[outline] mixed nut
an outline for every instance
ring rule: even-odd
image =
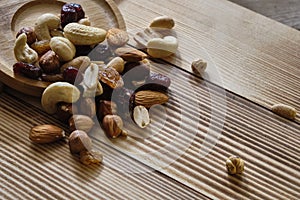
[[[64,138],[68,138],[71,154],[77,154],[83,164],[89,164],[100,163],[103,158],[102,154],[92,148],[92,141],[88,134],[93,128],[96,120],[98,120],[107,137],[114,139],[122,136],[126,137],[129,133],[123,128],[130,118],[139,128],[146,128],[151,121],[148,110],[153,105],[167,103],[169,99],[167,91],[171,83],[170,78],[162,74],[151,72],[151,64],[147,58],[151,57],[160,58],[174,54],[179,46],[176,38],[172,36],[166,36],[162,38],[153,38],[149,41],[148,50],[142,51],[126,45],[130,38],[126,31],[115,28],[107,30],[92,26],[81,5],[74,3],[67,3],[62,6],[60,16],[46,13],[38,17],[34,27],[24,27],[17,34],[14,48],[14,52],[17,63],[13,65],[14,72],[32,79],[51,82],[44,91],[41,98],[41,105],[47,113],[55,115],[61,120],[69,125],[69,137],[65,136],[65,131],[53,125],[41,125],[32,128],[29,135],[30,140],[35,143],[48,143],[57,141]],[[154,20],[150,26],[154,28],[166,28],[171,29],[175,24],[171,18],[162,17]]]

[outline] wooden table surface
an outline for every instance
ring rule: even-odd
[[[7,199],[300,199],[300,117],[298,113],[296,120],[287,120],[271,112],[270,107],[275,103],[282,103],[290,105],[300,111],[300,32],[294,29],[225,0],[195,0],[185,1],[167,0],[163,1],[153,0],[115,0],[116,4],[122,13],[129,31],[142,27],[146,27],[153,18],[162,14],[172,16],[176,22],[175,31],[182,40],[180,54],[177,58],[153,63],[153,70],[168,75],[172,80],[171,90],[174,95],[173,100],[167,105],[169,117],[161,131],[155,136],[154,140],[145,141],[132,137],[117,141],[113,145],[100,136],[101,130],[97,130],[91,133],[95,147],[104,153],[104,163],[100,166],[87,167],[82,165],[68,152],[68,145],[64,141],[44,146],[34,145],[27,138],[28,131],[34,125],[48,123],[67,128],[64,124],[43,112],[39,107],[39,99],[24,96],[7,88],[0,96],[0,199]],[[225,161],[231,155],[237,155],[245,159],[245,173],[235,176],[228,175],[225,168]],[[190,61],[200,57],[208,60],[208,68],[203,78],[194,74],[190,68]],[[168,146],[168,151],[156,154],[148,153]],[[177,158],[177,149],[184,149]]]

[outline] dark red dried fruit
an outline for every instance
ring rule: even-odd
[[[29,78],[33,79],[37,79],[41,77],[42,73],[42,69],[39,67],[31,64],[20,62],[13,64],[13,69],[14,73],[21,74]]]
[[[62,27],[66,26],[69,23],[73,22],[77,22],[81,19],[85,17],[85,13],[83,9],[80,4],[72,3],[66,3],[68,4],[64,4],[61,9],[61,23]]]
[[[27,44],[31,45],[32,44],[36,41],[37,38],[33,28],[29,27],[22,27],[24,28],[20,29],[16,35],[16,38],[23,33],[25,33],[27,37]]]
[[[76,68],[71,66],[67,68],[66,68],[63,73],[63,77],[65,81],[70,83],[73,84],[75,83],[75,80],[77,84],[78,83],[82,82],[83,78],[83,76],[81,72],[78,72],[80,71]]]
[[[84,56],[88,56],[89,54],[93,49],[91,46],[87,45],[79,45],[75,46],[76,48],[76,53],[75,57]]]
[[[171,82],[170,78],[162,74],[156,73],[151,71],[150,76],[148,76],[145,82],[145,84],[137,89],[138,91],[143,90],[150,90],[159,91],[163,90],[164,91],[168,89],[171,84]]]
[[[112,97],[112,101],[116,102],[117,106],[117,113],[123,117],[125,118],[130,116],[134,106],[134,91],[123,87],[124,88],[115,89]]]

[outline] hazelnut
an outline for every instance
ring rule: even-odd
[[[244,170],[244,163],[243,159],[239,158],[241,157],[235,156],[231,156],[227,159],[226,164],[226,166],[228,173],[232,175],[237,174],[239,174],[243,172]]]
[[[60,67],[60,63],[59,58],[54,51],[50,50],[49,50],[40,58],[39,63],[40,67],[42,68],[45,73],[53,73],[57,71]]]
[[[76,130],[72,132],[69,137],[69,147],[72,154],[76,154],[81,152],[84,151],[90,151],[92,148],[92,142],[90,138],[89,137],[86,132],[80,130]]]
[[[27,44],[29,45],[33,44],[36,40],[37,39],[36,35],[34,31],[34,28],[30,27],[23,27],[23,28],[19,30],[16,36],[16,38],[23,33],[25,33],[27,37]]]
[[[117,113],[117,105],[113,102],[112,101],[100,100],[97,111],[97,115],[98,119],[102,120],[104,117],[104,116],[108,115],[112,115]]]
[[[103,156],[101,152],[95,150],[91,150],[89,151],[81,151],[80,154],[80,162],[86,165],[97,164],[101,163],[103,159]]]
[[[106,115],[103,119],[102,123],[102,127],[105,132],[106,133],[108,137],[115,138],[116,138],[122,134],[123,125],[123,121],[122,121],[121,117],[120,117],[116,115]]]
[[[77,130],[81,130],[87,132],[89,132],[92,128],[94,126],[94,122],[89,116],[83,115],[74,115],[70,118],[69,122],[70,130],[72,131]]]
[[[96,107],[95,100],[91,98],[83,98],[80,103],[80,113],[84,115],[86,115],[92,118],[96,115]]]

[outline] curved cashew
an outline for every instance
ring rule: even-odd
[[[167,36],[162,39],[163,38],[155,38],[150,40],[147,45],[147,51],[149,55],[155,58],[163,58],[171,55],[176,52],[176,51],[178,48],[178,39],[172,36]]]
[[[72,103],[77,102],[80,97],[80,92],[78,88],[71,84],[66,82],[57,82],[48,86],[44,91],[42,95],[41,102],[41,104],[43,108],[47,113],[52,114],[56,113],[57,109],[57,103],[61,102]]]
[[[50,48],[59,56],[60,60],[65,62],[69,61],[73,59],[76,53],[76,48],[72,42],[66,38],[60,37],[52,37],[50,41]]]
[[[41,15],[37,20],[37,21],[35,25],[35,32],[38,40],[49,40],[51,39],[50,30],[56,29],[59,28],[60,24],[60,18],[53,14],[48,13]]]
[[[31,49],[27,43],[27,37],[25,33],[23,33],[16,39],[14,47],[14,53],[16,60],[27,63],[33,63],[37,61],[38,59],[38,55],[36,51],[35,52],[32,48]]]

